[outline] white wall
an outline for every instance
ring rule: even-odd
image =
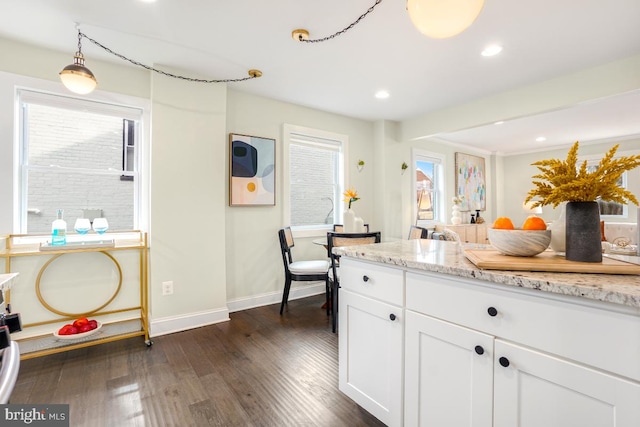
[[[152,334],[169,332],[192,326],[214,323],[228,318],[226,303],[226,284],[225,211],[224,207],[225,187],[225,125],[226,85],[198,85],[154,74],[151,81],[153,105],[151,167],[151,230],[150,239]],[[162,296],[161,287],[164,281],[174,281],[174,295]],[[190,319],[176,320],[187,315]]]
[[[226,133],[236,133],[276,139],[276,206],[236,207],[226,206],[227,296],[234,309],[251,306],[259,300],[275,302],[280,300],[284,281],[284,273],[277,234],[278,229],[284,226],[282,202],[283,182],[286,178],[283,174],[282,162],[283,124],[289,124],[349,135],[349,169],[345,185],[355,187],[361,199],[353,205],[359,216],[370,224],[371,229],[378,230],[381,225],[376,222],[377,218],[373,213],[374,201],[378,195],[378,190],[371,185],[376,168],[371,148],[373,137],[372,123],[252,95],[234,90],[228,90]],[[295,238],[294,259],[326,258],[326,251],[323,247],[312,243],[313,238]],[[220,160],[225,163],[223,169],[228,177],[228,141],[225,155]],[[357,172],[356,163],[361,158],[366,164],[362,172]],[[228,191],[222,202],[228,204]],[[293,283],[293,289],[305,283]]]

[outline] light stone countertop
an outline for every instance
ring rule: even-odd
[[[368,245],[333,248],[334,252],[339,255],[357,259],[430,272],[441,273],[471,279],[478,279],[499,284],[543,291],[552,293],[585,298],[633,307],[640,313],[640,275],[622,275],[579,273],[563,273],[516,271],[481,270],[466,258],[460,245],[454,242],[425,239],[415,239]],[[479,247],[483,245],[469,245]]]

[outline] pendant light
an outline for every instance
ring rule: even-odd
[[[484,5],[484,0],[406,0],[406,8],[413,25],[424,35],[434,38],[446,38],[454,36],[464,31],[476,20]],[[340,30],[328,36],[312,39],[307,29],[297,29],[292,31],[292,38],[297,41],[307,43],[319,43],[331,40],[347,32],[360,22],[380,4],[383,0],[375,0],[374,4],[370,7],[352,23]]]
[[[174,74],[153,67],[127,57],[112,50],[78,30],[78,50],[74,56],[74,63],[67,66],[59,73],[61,79],[64,85],[71,91],[78,94],[87,94],[94,90],[97,84],[97,80],[92,72],[84,66],[84,57],[82,53],[81,39],[84,37],[90,42],[111,54],[134,65],[163,75],[169,77],[191,82],[206,83],[222,83],[241,82],[262,77],[262,72],[257,69],[250,69],[248,72],[248,77],[220,79],[208,79],[196,78]]]
[[[436,38],[446,38],[454,36],[466,30],[475,20],[478,16],[484,5],[484,0],[407,0],[407,9],[411,20],[415,27],[423,34],[429,37]]]
[[[67,66],[59,73],[62,82],[66,88],[75,93],[80,94],[87,94],[93,91],[97,84],[97,80],[91,71],[84,66],[84,57],[81,50],[82,49],[81,44],[82,34],[78,31],[78,50],[74,56],[74,63]]]

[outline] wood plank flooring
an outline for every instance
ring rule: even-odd
[[[45,404],[70,403],[70,425],[95,427],[162,426],[380,426],[384,425],[348,398],[338,390],[338,336],[331,332],[330,318],[320,308],[324,295],[291,301],[283,316],[279,316],[279,304],[262,307],[230,314],[232,321],[155,338],[153,347],[147,348],[140,337],[68,352],[22,361],[18,381],[11,398],[11,403]]]

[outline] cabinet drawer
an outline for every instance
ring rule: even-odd
[[[340,262],[340,286],[345,289],[389,303],[400,306],[404,305],[404,271],[395,268],[385,267],[375,264],[353,260],[349,258],[343,257]]]
[[[599,309],[597,302],[574,302],[555,296],[546,296],[541,291],[513,290],[484,282],[465,279],[455,279],[436,274],[425,274],[407,273],[406,284],[407,309],[445,320],[508,340],[581,362],[640,381],[640,315],[613,311],[611,304]]]

